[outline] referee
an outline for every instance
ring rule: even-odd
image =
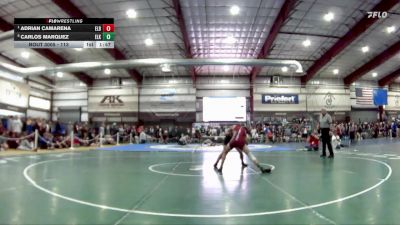
[[[322,152],[321,157],[326,157],[326,146],[327,144],[330,155],[327,157],[330,158],[334,158],[334,154],[332,149],[330,131],[330,126],[332,123],[332,119],[330,115],[329,115],[324,107],[323,109],[322,107],[319,121],[320,133],[321,131],[322,147]]]

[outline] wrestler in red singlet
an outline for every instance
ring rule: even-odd
[[[262,173],[269,173],[271,172],[271,168],[264,168],[259,162],[256,157],[252,154],[251,153],[247,145],[246,139],[247,137],[247,128],[239,125],[235,125],[233,128],[234,132],[233,136],[231,140],[227,146],[225,146],[223,151],[218,158],[216,163],[214,164],[214,168],[216,168],[218,160],[221,159],[221,164],[219,169],[216,170],[221,173],[222,173],[222,169],[227,155],[229,151],[233,148],[235,148],[239,151],[243,151],[256,166],[260,169]]]
[[[235,132],[234,135],[231,140],[229,144],[231,148],[237,148],[241,150],[243,150],[243,148],[246,143],[247,132],[247,128],[239,125],[235,125],[233,129],[234,129]]]

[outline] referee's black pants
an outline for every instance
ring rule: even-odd
[[[329,133],[330,132],[330,128],[321,128],[321,132],[322,146],[322,155],[325,156],[326,154],[326,144],[328,147],[328,151],[329,149],[330,156],[334,156],[334,155],[331,142],[331,137]]]

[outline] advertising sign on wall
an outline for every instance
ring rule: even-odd
[[[262,103],[265,104],[299,104],[299,96],[296,94],[262,94]]]
[[[88,111],[91,112],[137,112],[138,108],[138,97],[137,93],[133,89],[125,88],[120,89],[116,89],[94,90],[89,90],[88,95]]]

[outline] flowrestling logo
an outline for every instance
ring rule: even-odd
[[[297,94],[263,94],[262,97],[262,103],[265,104],[299,104],[299,98]]]
[[[370,11],[368,12],[367,13],[367,18],[379,18],[377,19],[386,18],[388,16],[388,12],[384,11],[380,12],[381,11]]]

